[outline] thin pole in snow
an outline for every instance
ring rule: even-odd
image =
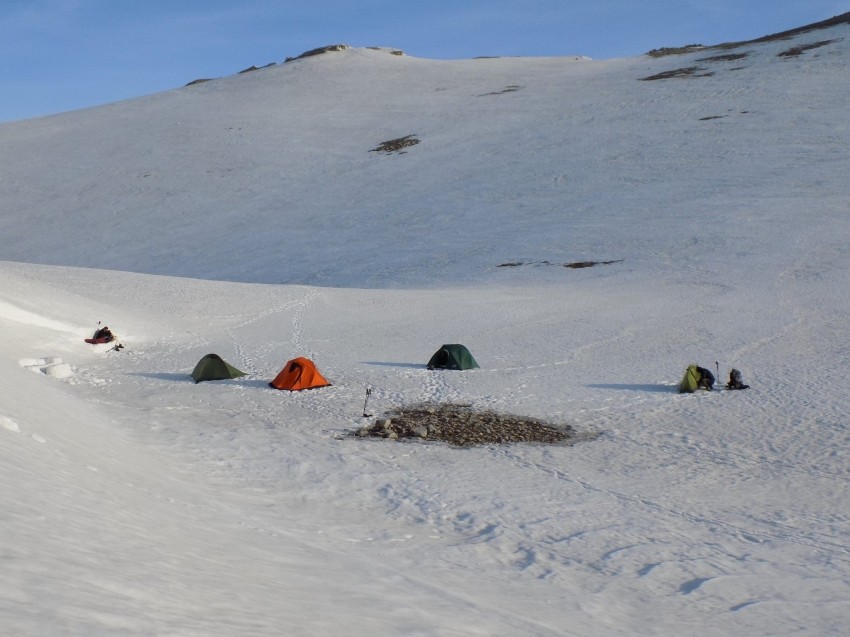
[[[366,408],[367,410],[367,406],[368,400],[372,392],[372,388],[367,385],[366,390],[366,394],[364,402],[363,413],[363,417],[370,417],[373,415],[368,413],[367,414]]]

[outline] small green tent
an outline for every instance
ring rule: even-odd
[[[701,378],[701,374],[698,370],[698,365],[692,363],[687,369],[679,387],[679,393],[693,393],[698,389]]]
[[[478,368],[480,367],[470,352],[464,345],[458,344],[444,344],[431,358],[427,365],[428,369],[441,369],[462,370]]]
[[[191,375],[196,384],[203,381],[230,379],[245,376],[246,374],[225,362],[218,354],[207,354],[196,365]]]

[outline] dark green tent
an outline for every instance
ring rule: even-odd
[[[441,369],[462,370],[478,368],[479,366],[475,359],[466,347],[460,344],[444,344],[431,358],[427,365],[428,369]]]
[[[196,384],[203,381],[230,379],[245,376],[246,374],[225,362],[221,357],[216,354],[207,354],[198,362],[191,375]]]

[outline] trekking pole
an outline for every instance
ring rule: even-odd
[[[368,400],[372,392],[371,388],[367,384],[366,390],[366,394],[364,402],[363,413],[363,417],[371,417],[371,414],[368,414],[366,410],[367,406]]]
[[[719,383],[721,379],[719,371],[719,362],[716,361],[715,363],[717,372],[717,380]]]

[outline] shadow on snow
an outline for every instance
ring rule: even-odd
[[[586,386],[590,388],[609,389],[646,392],[678,392],[678,385],[654,384],[627,384],[605,383],[591,384]]]
[[[427,364],[422,364],[406,363],[396,362],[374,361],[363,361],[363,364],[378,366],[394,367],[411,368],[419,368],[423,369],[427,368]]]

